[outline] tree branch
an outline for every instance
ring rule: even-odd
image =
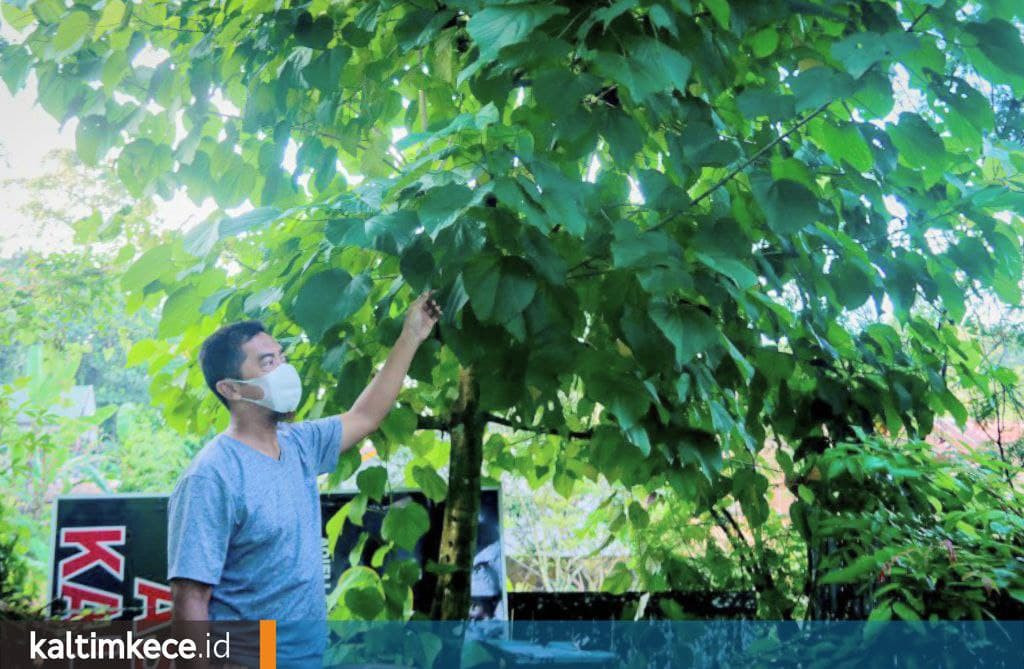
[[[822,104],[812,112],[799,121],[789,130],[780,135],[760,149],[752,156],[737,167],[706,191],[697,197],[691,202],[690,206],[695,205],[708,197],[716,190],[721,187],[775,146],[781,142],[825,110],[833,102],[829,100]]]
[[[918,17],[913,20],[911,24],[907,27],[906,32],[913,32],[913,31],[918,23],[922,19],[929,13],[932,8],[931,6],[927,6],[918,16]]]
[[[483,415],[485,421],[492,422],[525,431],[562,436],[579,439],[589,439],[593,437],[593,430],[577,431],[571,431],[564,433],[558,429],[540,426],[533,426],[522,424],[494,414],[485,412]]]
[[[417,414],[417,420],[416,429],[428,429],[446,431],[451,431],[452,426],[452,422],[435,416],[428,416]]]

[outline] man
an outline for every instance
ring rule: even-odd
[[[204,446],[177,482],[168,504],[168,577],[171,584],[174,622],[277,619],[277,659],[279,668],[320,666],[327,639],[326,608],[321,555],[321,519],[317,475],[333,471],[341,454],[377,429],[394,404],[415,352],[443,313],[427,290],[410,305],[400,335],[384,365],[346,413],[297,423],[286,422],[301,402],[302,387],[297,371],[287,363],[281,346],[255,320],[225,326],[204,341],[199,356],[206,383],[232,414],[227,429]],[[232,665],[241,662],[232,652]]]

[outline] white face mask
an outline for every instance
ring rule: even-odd
[[[272,371],[259,377],[247,380],[233,379],[227,379],[235,382],[261,387],[265,396],[261,399],[251,399],[243,397],[241,399],[260,405],[280,413],[288,413],[293,411],[298,407],[302,393],[302,385],[300,377],[296,369],[288,363],[282,363]]]

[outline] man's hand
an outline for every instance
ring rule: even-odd
[[[429,337],[433,327],[443,313],[432,297],[434,290],[426,290],[410,306],[403,325],[403,332],[419,344]]]

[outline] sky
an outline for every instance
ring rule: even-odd
[[[74,148],[74,123],[69,123],[62,130],[56,121],[40,108],[33,106],[36,92],[34,78],[30,85],[13,98],[6,86],[0,85],[0,181],[35,177],[45,173],[44,156],[52,150]],[[37,226],[17,209],[25,203],[25,196],[17,187],[0,184],[0,255],[7,256],[19,248],[30,246],[34,248],[62,245],[67,242],[59,230],[39,231]]]
[[[26,203],[26,194],[16,186],[2,183],[10,179],[33,178],[44,174],[51,169],[45,158],[50,152],[60,149],[74,150],[77,120],[73,119],[62,126],[36,103],[36,84],[33,74],[26,86],[13,97],[5,85],[0,84],[0,257],[7,257],[21,250],[31,249],[39,251],[68,250],[72,245],[73,230],[64,226],[50,226],[43,229],[18,209]],[[157,200],[157,226],[185,229],[201,221],[213,209],[212,205],[199,207],[181,194],[169,201]]]
[[[27,202],[26,194],[16,186],[3,184],[6,180],[38,177],[52,170],[45,158],[50,152],[60,149],[74,150],[77,119],[72,119],[63,127],[36,103],[36,77],[31,73],[27,85],[13,97],[6,85],[0,82],[0,257],[8,257],[20,251],[30,249],[40,251],[70,250],[74,231],[64,226],[50,226],[41,230],[39,224],[18,210]],[[214,208],[212,201],[199,208],[182,193],[170,201],[157,200],[157,226],[185,229],[203,220]],[[23,38],[5,23],[0,25],[0,38],[17,41]],[[151,50],[140,55],[141,59],[160,60],[160,55]]]

